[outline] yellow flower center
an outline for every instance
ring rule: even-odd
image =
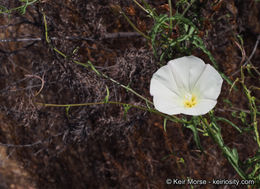
[[[193,93],[192,95],[188,94],[186,95],[185,95],[184,100],[183,104],[184,102],[184,107],[189,108],[190,108],[194,107],[197,103],[197,98]]]

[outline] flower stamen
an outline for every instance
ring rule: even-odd
[[[197,98],[193,93],[192,95],[188,94],[186,95],[185,95],[184,100],[183,104],[184,102],[184,107],[189,108],[190,108],[194,107],[197,103]]]

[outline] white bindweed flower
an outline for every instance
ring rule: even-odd
[[[181,114],[194,115],[202,115],[207,113],[216,106],[217,101],[216,101],[220,93],[223,80],[218,72],[210,65],[204,63],[204,61],[197,57],[193,56],[186,56],[179,58],[175,59],[168,62],[168,64],[160,68],[157,72],[153,74],[151,81],[150,88],[150,92],[153,97],[154,105],[157,110],[166,114],[173,115],[183,113]]]

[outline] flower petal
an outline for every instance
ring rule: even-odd
[[[189,66],[190,64],[189,71],[189,82],[191,92],[190,90],[191,93],[194,87],[201,75],[204,71],[206,67],[206,65],[203,60],[197,57],[193,56],[189,56],[191,61],[190,60]]]
[[[158,71],[153,74],[150,85],[150,93],[152,96],[166,94],[170,94],[176,98],[176,97],[180,95],[179,93],[179,89],[178,89],[175,81],[171,72],[171,70],[168,65],[164,65],[166,66],[161,67]]]
[[[184,108],[182,112],[181,113],[188,115],[198,116],[199,115],[203,115],[207,113],[214,108],[217,102],[216,100],[205,99],[201,99],[203,100],[200,100],[198,104],[192,108]]]
[[[156,109],[161,112],[166,114],[171,115],[180,114],[183,110],[184,109],[180,106],[180,102],[179,99],[171,97],[172,96],[154,96],[153,99],[154,104],[155,108]]]
[[[207,64],[205,69],[196,83],[194,87],[193,91],[198,93],[200,95],[200,99],[209,99],[216,100],[218,97],[220,93],[223,80],[220,75],[211,65]]]
[[[170,66],[170,67],[178,87],[182,93],[191,93],[194,86],[196,82],[199,78],[201,74],[204,71],[205,67],[205,63],[201,59],[194,56],[187,56],[179,58],[169,61],[168,65]]]

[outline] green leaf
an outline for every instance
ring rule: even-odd
[[[241,111],[239,114],[239,117],[242,122],[242,123],[247,124],[246,122],[246,118],[247,116],[245,112]]]
[[[231,101],[229,99],[225,98],[226,99],[222,99],[224,100],[222,101],[230,107],[234,106],[233,105]]]
[[[106,85],[106,90],[107,94],[104,100],[104,101],[106,104],[109,100],[109,89]]]
[[[225,122],[229,124],[233,127],[239,132],[242,133],[242,130],[236,125],[232,122],[225,118],[221,117],[219,117],[215,116],[216,121],[221,121]]]
[[[169,119],[165,118],[164,119],[164,125],[163,123],[164,127],[164,131],[166,132],[167,120]]]
[[[66,111],[66,115],[69,119],[69,114],[70,106],[67,106],[65,110]]]
[[[201,145],[200,140],[198,133],[198,131],[196,125],[188,125],[187,128],[191,129],[193,133],[194,139],[195,142],[197,147],[202,151],[203,151],[203,149]]]
[[[99,71],[97,70],[96,69],[94,65],[89,61],[86,63],[88,63],[93,71],[99,76],[101,75]]]
[[[127,104],[125,104],[123,105],[124,109],[124,119],[126,119],[127,112],[130,110],[131,106]]]
[[[233,149],[232,150],[233,159],[236,164],[237,165],[238,165],[238,161],[239,159],[237,150],[235,148]]]
[[[236,87],[235,85],[239,80],[239,78],[236,78],[236,79],[232,84],[229,90],[229,93],[231,93],[232,89]]]

